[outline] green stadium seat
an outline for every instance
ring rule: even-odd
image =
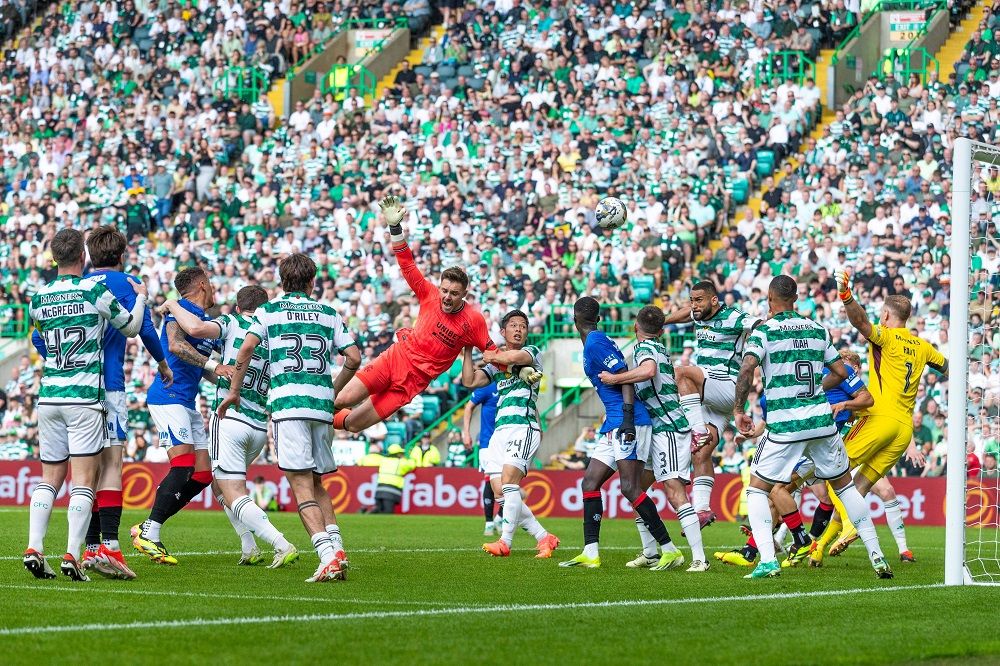
[[[757,150],[757,163],[756,172],[759,178],[763,178],[772,174],[775,166],[775,152],[768,150]]]
[[[386,450],[389,446],[396,445],[405,446],[405,438],[400,436],[395,433],[391,433],[387,435],[384,441],[384,446]]]
[[[633,297],[635,302],[642,303],[648,303],[652,301],[653,293],[655,286],[655,280],[653,276],[643,275],[639,275],[631,277],[631,283],[633,290]]]
[[[422,396],[423,402],[422,422],[426,425],[429,425],[439,418],[441,414],[441,403],[439,398],[435,396],[426,395]]]
[[[388,433],[387,439],[394,436],[398,438],[401,441],[395,442],[401,444],[406,441],[406,436],[407,432],[405,424],[400,422],[387,422],[386,426]]]
[[[749,199],[749,182],[745,179],[741,179],[732,182],[732,196],[733,202],[737,205],[744,205]]]

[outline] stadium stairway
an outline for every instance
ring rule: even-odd
[[[431,27],[427,35],[420,39],[416,47],[410,51],[404,59],[409,62],[412,67],[422,64],[430,49],[442,39],[445,33],[444,25],[439,24]],[[385,90],[393,85],[395,77],[402,67],[397,63],[386,75],[379,80],[376,87],[375,100],[381,99]]]
[[[939,81],[947,81],[949,75],[956,71],[955,66],[962,56],[966,45],[984,17],[987,3],[981,2],[970,10],[968,16],[957,25],[935,55],[940,65]]]

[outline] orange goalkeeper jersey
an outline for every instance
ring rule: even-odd
[[[397,346],[404,351],[406,360],[420,372],[432,379],[437,377],[450,368],[465,346],[473,346],[483,351],[496,348],[490,337],[483,313],[467,302],[455,313],[445,313],[442,309],[439,289],[424,277],[416,265],[410,248],[406,245],[393,248],[404,278],[418,299],[420,308],[411,333],[399,332]]]
[[[912,421],[919,381],[926,365],[942,373],[945,366],[945,358],[932,344],[912,334],[905,328],[888,328],[872,322],[872,330],[869,340],[869,357],[870,373],[868,388],[874,399],[874,405],[861,413],[865,415],[886,416],[908,424]]]

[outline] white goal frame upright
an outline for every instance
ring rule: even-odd
[[[1000,147],[972,141],[967,138],[957,138],[954,145],[951,219],[952,233],[950,246],[951,278],[948,357],[950,369],[948,383],[946,509],[945,585],[973,584],[971,577],[967,576],[965,564],[966,523],[966,454],[967,430],[965,406],[967,401],[969,337],[970,259],[971,239],[970,203],[972,183],[972,165],[974,160],[986,162],[1000,154]]]

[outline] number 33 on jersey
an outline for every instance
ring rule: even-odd
[[[255,312],[256,321],[248,331],[267,344],[270,376],[270,389],[268,393],[268,407],[273,420],[302,419],[332,423],[334,397],[332,372],[334,358],[355,343],[341,317],[333,308],[308,298],[304,294],[294,293],[281,296],[259,307]]]

